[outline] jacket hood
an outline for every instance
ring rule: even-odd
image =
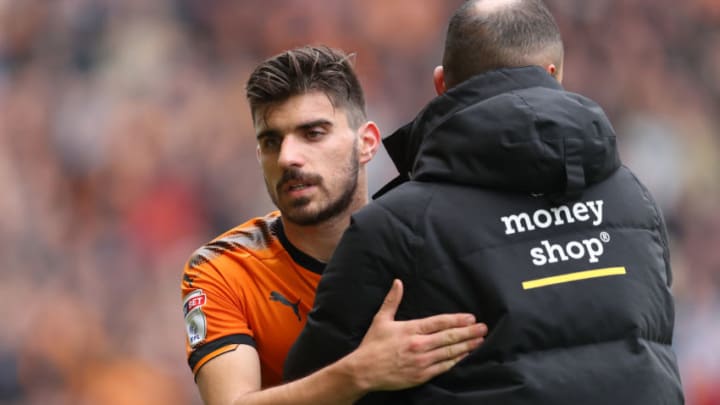
[[[448,182],[511,191],[538,193],[575,198],[589,185],[605,179],[620,166],[614,130],[602,109],[593,101],[583,96],[565,91],[556,80],[538,66],[494,70],[472,78],[431,101],[412,122],[387,137],[383,142],[400,175],[377,194],[381,194],[405,180]]]

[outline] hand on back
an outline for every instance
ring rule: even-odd
[[[358,348],[348,356],[351,361],[360,385],[370,391],[398,390],[421,384],[436,376],[449,370],[482,343],[488,330],[485,324],[476,322],[474,315],[465,313],[437,315],[420,319],[399,322],[394,319],[403,294],[403,286],[401,280],[394,280],[392,287]]]

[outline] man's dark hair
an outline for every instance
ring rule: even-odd
[[[343,108],[347,114],[349,127],[356,129],[366,121],[364,94],[350,60],[351,56],[339,50],[323,46],[304,46],[280,53],[258,65],[249,78],[246,87],[246,96],[250,105],[253,120],[258,112],[263,111],[269,106],[286,101],[290,97],[316,91],[324,92],[335,108]]]
[[[560,69],[563,57],[563,45],[559,29],[552,15],[542,0],[511,0],[499,5],[497,1],[469,0],[460,7],[452,16],[448,27],[443,60],[445,83],[449,88],[475,75],[499,68],[546,64],[553,63]]]

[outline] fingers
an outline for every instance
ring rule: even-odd
[[[408,327],[412,328],[420,334],[431,334],[440,331],[452,328],[462,327],[474,324],[476,321],[474,315],[465,313],[461,313],[459,314],[443,314],[415,320],[407,321]]]
[[[376,318],[380,318],[394,320],[395,316],[403,295],[403,283],[398,279],[394,279],[390,290],[386,296],[383,303],[376,314]]]
[[[438,375],[448,371],[465,358],[484,341],[484,338],[477,338],[472,340],[462,342],[452,345],[441,347],[427,353],[423,356],[422,360],[418,360],[419,374],[417,378],[418,383],[424,382]]]
[[[423,370],[421,378],[420,379],[422,383],[429,380],[436,376],[446,372],[452,368],[470,354],[468,353],[463,354],[463,355],[437,362],[428,367]]]
[[[445,372],[471,353],[474,350],[480,346],[484,341],[483,336],[449,345],[442,346],[429,351],[423,355],[420,364],[425,364],[427,368],[432,368],[438,366]]]
[[[488,330],[486,325],[482,323],[456,328],[451,328],[427,335],[415,335],[410,348],[413,352],[419,353],[424,352],[429,352],[438,349],[449,351],[445,358],[452,358],[464,352],[464,345],[468,344],[486,336]],[[434,360],[437,361],[442,360],[440,357]],[[471,350],[478,346],[468,348]]]
[[[481,337],[464,341],[449,345],[442,346],[428,352],[428,357],[427,361],[431,364],[435,364],[450,361],[458,361],[480,346],[485,339]]]

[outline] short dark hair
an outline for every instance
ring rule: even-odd
[[[366,119],[364,94],[350,60],[353,55],[349,55],[340,50],[322,46],[303,46],[276,55],[259,64],[249,77],[246,87],[246,94],[254,120],[257,113],[269,106],[286,101],[290,97],[320,90],[327,96],[334,107],[346,109],[349,125],[356,130]]]
[[[552,15],[542,0],[517,0],[502,4],[486,12],[482,11],[482,0],[468,0],[451,17],[448,28],[443,59],[445,82],[450,87],[478,74],[495,69],[550,63],[555,63],[559,69],[563,58],[563,45],[559,29]]]

